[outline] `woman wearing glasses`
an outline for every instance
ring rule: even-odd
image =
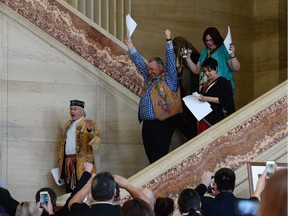
[[[209,27],[204,31],[202,40],[205,45],[205,47],[201,53],[199,60],[196,64],[187,58],[187,64],[191,71],[195,74],[199,74],[199,87],[200,89],[207,80],[207,78],[202,71],[201,66],[205,59],[212,57],[217,60],[218,64],[218,70],[219,76],[225,77],[228,80],[232,87],[233,94],[234,94],[235,88],[233,78],[233,71],[240,71],[240,64],[236,56],[235,51],[235,47],[231,43],[229,49],[231,53],[229,54],[223,42],[223,38],[215,27]]]

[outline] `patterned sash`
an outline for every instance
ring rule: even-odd
[[[70,188],[73,190],[75,189],[76,185],[76,171],[75,167],[76,161],[76,155],[74,154],[72,155],[66,155],[65,164],[65,179],[67,184],[70,184]]]

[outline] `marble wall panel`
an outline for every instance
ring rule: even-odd
[[[102,154],[105,158],[106,161],[117,161],[117,163],[105,163],[105,170],[109,171],[112,173],[122,173],[122,175],[126,177],[130,177],[147,166],[149,162],[146,156],[143,145],[127,144],[122,144],[114,145],[106,144],[105,147],[105,152],[106,153]]]
[[[83,16],[82,19],[76,15],[59,2],[55,0],[46,1],[41,0],[31,1],[29,2],[22,0],[16,2],[9,0],[1,0],[2,3],[6,5],[55,39],[92,64],[106,74],[114,79],[137,95],[142,94],[143,80],[123,46],[114,37],[114,39],[98,26],[93,23]]]
[[[117,88],[113,89],[100,80],[92,73],[63,54],[27,29],[1,13],[1,26],[6,25],[1,30],[1,61],[3,65],[0,69],[1,95],[1,177],[5,180],[12,195],[18,200],[34,200],[34,195],[37,189],[46,186],[54,188],[59,196],[64,193],[64,187],[57,188],[49,169],[56,166],[59,144],[65,122],[70,119],[69,112],[69,100],[77,98],[86,101],[85,109],[88,117],[96,120],[102,132],[100,154],[101,162],[100,167],[111,169],[121,175],[128,177],[147,165],[147,160],[143,148],[140,136],[140,125],[137,121],[138,104],[131,100],[125,100],[125,96]],[[129,155],[132,151],[135,158],[141,158],[134,166]],[[122,167],[130,167],[128,169]]]
[[[280,32],[285,29],[280,30],[280,26],[286,23],[286,33],[287,31],[287,8],[286,6],[286,20],[284,21],[282,17],[285,16],[285,14],[282,15],[279,11],[280,9],[280,5],[286,1],[280,0],[274,1],[273,3],[270,1],[260,1],[256,0],[255,3],[255,7],[254,11],[255,15],[255,26],[254,49],[254,81],[255,79],[254,88],[255,86],[254,93],[256,97],[262,94],[264,89],[273,88],[281,82],[287,79],[287,76],[283,79],[280,74],[280,56],[287,56],[287,45],[285,50],[279,48],[281,43],[287,44],[287,38],[280,38]],[[287,57],[286,59],[286,74],[287,72]]]

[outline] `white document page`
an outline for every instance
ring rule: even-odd
[[[231,54],[231,51],[229,49],[230,45],[232,42],[232,38],[230,28],[228,25],[228,32],[226,37],[224,41],[224,44],[229,54]]]
[[[200,95],[196,92],[195,91],[192,95],[184,96],[186,97],[182,98],[185,103],[185,104],[192,113],[196,118],[199,122],[202,119],[212,111],[212,110],[209,103],[207,102],[203,102],[199,101],[199,97]]]
[[[62,179],[60,179],[60,173],[59,168],[53,168],[52,167],[51,172],[55,181],[58,186],[60,186],[64,184],[64,180]]]
[[[127,34],[130,38],[131,37],[133,33],[136,28],[137,24],[131,17],[129,14],[127,15],[126,16],[126,20]]]

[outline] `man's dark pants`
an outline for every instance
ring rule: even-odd
[[[176,115],[171,117],[167,119],[162,121],[158,120],[148,121],[143,121],[142,130],[142,137],[145,150],[147,156],[150,163],[152,163],[156,161],[167,154],[169,151],[171,140],[177,123],[179,119],[179,114]]]

